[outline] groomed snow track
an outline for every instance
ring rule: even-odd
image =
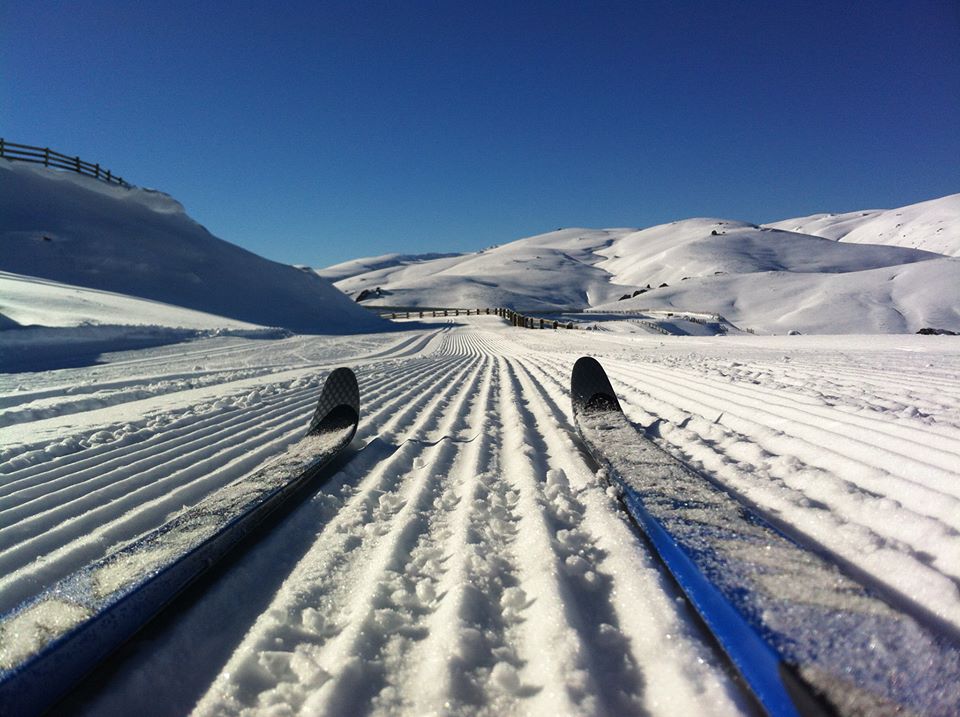
[[[185,349],[138,352],[96,367],[5,379],[0,407],[0,607],[3,611],[257,466],[299,437],[325,371],[337,365],[354,366],[360,381],[362,417],[352,456],[311,498],[91,680],[65,707],[74,713],[237,714],[252,711],[312,714],[732,714],[755,709],[699,623],[600,480],[575,439],[567,390],[570,367],[583,352],[601,356],[631,420],[655,427],[664,448],[715,476],[739,494],[853,568],[905,608],[960,632],[960,353],[931,356],[882,346],[857,351],[812,343],[788,356],[776,342],[600,337],[581,332],[525,331],[481,316],[464,325],[443,324],[401,335],[343,339],[304,337],[268,342],[223,339]]]

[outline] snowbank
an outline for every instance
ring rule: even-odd
[[[305,333],[349,333],[383,329],[383,322],[348,299],[315,273],[272,262],[215,237],[187,215],[181,205],[165,194],[141,188],[126,189],[70,173],[0,159],[0,270],[153,300],[243,322],[284,328]],[[135,315],[122,323],[142,323]]]

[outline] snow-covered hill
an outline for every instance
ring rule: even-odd
[[[355,296],[365,289],[383,288],[384,294],[368,302],[376,305],[457,307],[508,306],[529,311],[578,308],[615,299],[628,287],[616,286],[608,272],[594,266],[605,258],[597,252],[631,231],[627,229],[566,229],[531,237],[477,252],[410,264],[396,264],[352,276],[335,284],[344,291]]]
[[[810,234],[849,243],[893,245],[921,249],[951,256],[960,256],[960,193],[895,209],[860,211],[837,214],[818,214],[771,223],[769,227]]]
[[[441,253],[407,254],[392,253],[373,257],[356,259],[316,270],[317,274],[333,282],[340,281],[361,274],[387,269],[395,268],[441,259],[461,256],[461,253]]]
[[[750,274],[760,272],[787,272],[809,274],[829,274],[860,271],[939,258],[936,254],[897,247],[864,246],[848,245],[809,235],[759,227],[741,222],[718,219],[689,219],[628,234],[599,253],[608,258],[597,265],[610,273],[618,284],[657,286],[664,282],[672,284],[688,278],[725,274]]]
[[[381,328],[381,320],[361,308],[314,273],[272,262],[214,236],[187,215],[181,205],[166,194],[143,189],[126,189],[71,174],[0,159],[0,270],[150,300],[239,321],[309,333],[350,333]],[[133,314],[124,323],[143,324],[143,318]],[[43,319],[34,315],[31,322],[44,323]],[[210,326],[223,326],[222,318]]]
[[[597,307],[597,312],[651,309],[683,311],[698,307],[720,314],[741,328],[767,333],[782,334],[794,330],[802,333],[839,334],[913,333],[926,326],[960,332],[960,303],[957,299],[960,285],[960,259],[944,257],[936,260],[844,273],[824,273],[766,272],[722,275],[686,281],[629,299]]]
[[[410,261],[390,255],[359,260],[318,272],[322,275],[344,277],[335,284],[352,296],[382,290],[363,299],[366,304],[385,306],[471,307],[501,305],[528,312],[596,308],[606,312],[647,308],[717,313],[759,331],[781,332],[792,329],[811,333],[912,332],[927,326],[960,331],[958,265],[937,253],[882,240],[889,222],[896,218],[898,231],[918,246],[960,251],[960,194],[895,210],[864,212],[813,221],[791,220],[763,227],[739,221],[708,218],[684,220],[645,229],[566,229],[522,239],[479,252],[432,259],[413,257]]]

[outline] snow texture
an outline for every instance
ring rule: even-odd
[[[952,257],[960,251],[960,194],[884,212],[868,212],[814,220],[790,220],[763,227],[729,219],[688,219],[645,229],[565,229],[519,240],[471,254],[439,258],[390,256],[362,259],[318,272],[336,279],[337,286],[355,298],[379,288],[381,292],[363,299],[364,304],[400,307],[463,307],[506,306],[524,312],[576,311],[641,312],[646,309],[717,314],[752,331],[776,333],[911,333],[926,327],[960,331],[960,260]]]
[[[109,185],[91,178],[0,159],[0,271],[159,302],[244,323],[285,328],[304,333],[351,333],[385,329],[380,319],[356,305],[313,272],[269,261],[216,237],[190,218],[176,200],[157,191]],[[216,317],[205,328],[222,327],[227,321]],[[0,312],[10,321],[23,322],[7,314],[0,298]],[[146,323],[134,313],[125,323]],[[192,324],[200,317],[194,312],[189,318],[177,315]],[[133,310],[146,307],[140,303],[129,307]],[[50,291],[44,288],[42,295],[49,300]],[[94,306],[94,313],[101,313],[104,307]],[[27,322],[38,323],[36,315]]]
[[[859,211],[837,214],[819,214],[771,223],[766,226],[797,232],[801,232],[844,242],[888,245],[915,248],[960,258],[960,193],[947,196],[896,209]]]
[[[299,438],[317,392],[316,372],[340,364],[356,367],[364,409],[352,457],[316,492],[171,618],[150,629],[66,706],[74,714],[513,714],[738,714],[753,708],[684,600],[625,519],[615,493],[600,479],[575,440],[567,386],[573,360],[587,352],[603,361],[628,418],[651,429],[658,446],[697,467],[823,552],[900,609],[956,640],[960,623],[960,344],[946,336],[675,337],[511,328],[495,317],[474,316],[398,333],[254,340],[232,336],[105,356],[99,366],[0,376],[0,609],[5,612],[270,461]],[[76,617],[58,612],[47,619],[68,621]]]

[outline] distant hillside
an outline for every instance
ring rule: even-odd
[[[81,176],[0,159],[0,271],[138,297],[253,324],[280,327],[304,333],[348,333],[381,329],[388,324],[359,307],[314,272],[272,262],[214,236],[187,215],[181,205],[165,194],[143,189],[124,189]]]
[[[627,289],[613,285],[609,273],[594,266],[605,258],[597,252],[630,231],[625,229],[598,230],[567,229],[524,239],[477,252],[408,264],[398,264],[355,275],[335,283],[339,288],[351,295],[381,287],[386,293],[365,303],[402,306],[506,306],[527,310],[548,310],[562,308],[577,308],[614,299]],[[373,262],[365,259],[358,262]]]
[[[859,211],[840,214],[818,214],[771,223],[769,227],[806,233],[844,242],[855,243],[892,245],[920,249],[950,256],[960,256],[960,193],[895,209]]]
[[[388,270],[439,259],[458,257],[462,255],[461,253],[446,253],[402,254],[392,253],[368,258],[356,259],[316,270],[317,274],[333,282],[340,281],[358,275],[381,270]]]
[[[740,221],[708,218],[684,220],[645,229],[567,229],[522,239],[487,250],[456,256],[405,262],[387,256],[349,262],[349,275],[335,284],[354,298],[368,291],[364,304],[403,306],[506,306],[523,311],[554,311],[597,308],[607,311],[658,308],[717,313],[761,331],[783,332],[791,329],[817,333],[890,333],[912,331],[928,326],[959,331],[960,279],[957,263],[933,252],[882,241],[889,222],[896,217],[900,233],[919,246],[949,249],[955,243],[960,222],[950,219],[960,194],[895,210],[877,210],[827,218],[787,221],[761,227]],[[793,231],[797,227],[824,235]],[[881,232],[868,242],[869,231]]]

